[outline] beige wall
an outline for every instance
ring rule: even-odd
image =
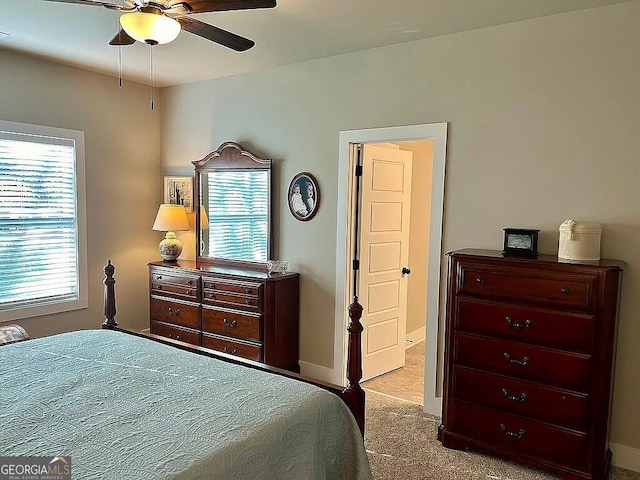
[[[44,125],[84,131],[87,203],[88,269],[89,309],[41,317],[18,320],[34,337],[73,330],[99,327],[103,319],[103,266],[110,257],[116,268],[116,291],[119,309],[116,317],[122,324],[143,328],[148,327],[148,293],[146,263],[158,257],[156,247],[162,236],[150,229],[161,198],[161,183],[159,141],[159,112],[149,112],[149,87],[127,83],[120,89],[116,79],[72,68],[0,51],[0,120]]]
[[[612,441],[640,449],[640,417],[636,413],[640,392],[637,369],[640,364],[640,323],[636,318],[640,308],[640,249],[640,199],[638,157],[640,149],[640,99],[637,82],[640,77],[637,48],[640,43],[640,1],[632,2],[494,27],[163,90],[162,159],[164,169],[183,167],[230,139],[276,160],[274,199],[276,256],[291,260],[292,268],[301,272],[301,360],[330,367],[332,363],[334,307],[338,153],[338,134],[343,130],[449,121],[443,247],[445,251],[462,247],[501,248],[503,226],[540,227],[540,250],[544,253],[557,253],[558,225],[569,217],[603,224],[602,256],[628,261],[623,286],[614,401]],[[296,222],[289,213],[285,199],[286,186],[294,174],[304,170],[316,175],[323,196],[317,216],[310,222]]]
[[[426,323],[427,311],[426,295],[428,282],[428,254],[430,221],[431,191],[433,164],[433,151],[434,145],[432,140],[410,142],[398,142],[400,149],[413,152],[411,198],[410,239],[409,258],[408,263],[412,273],[408,276],[407,295],[408,299],[407,312],[407,324],[406,328],[407,336],[425,327]]]

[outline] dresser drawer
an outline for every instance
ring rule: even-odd
[[[469,334],[457,332],[454,335],[454,363],[463,366],[503,374],[521,379],[536,381],[581,392],[587,392],[589,388],[591,357],[587,355],[568,352]]]
[[[586,431],[588,410],[588,395],[563,390],[529,382],[521,381],[508,377],[462,367],[455,366],[453,372],[453,397],[481,405],[495,408],[516,414],[581,431]]]
[[[517,268],[512,268],[505,270],[482,268],[481,266],[461,264],[461,280],[459,285],[460,293],[472,295],[500,298],[516,298],[539,302],[584,308],[593,308],[596,299],[594,293],[597,287],[597,279],[596,275],[554,274],[553,272],[539,271]]]
[[[512,304],[491,302],[458,297],[456,302],[457,312],[455,319],[455,328],[459,330],[497,336],[508,339],[562,349],[578,351],[588,353],[592,351],[594,330],[594,315],[567,313],[559,311],[517,306]]]
[[[197,287],[186,286],[164,283],[160,283],[152,282],[151,287],[151,294],[165,296],[193,301],[198,301],[198,294],[199,292]]]
[[[262,315],[224,309],[214,309],[203,306],[202,315],[202,329],[207,332],[232,336],[260,342],[262,340],[261,325]]]
[[[575,468],[584,468],[587,462],[587,453],[588,442],[585,434],[558,427],[541,422],[460,401],[454,399],[453,404],[452,426],[447,425],[447,429],[452,432],[505,451],[543,459],[552,460],[562,465]]]
[[[259,297],[234,294],[223,291],[207,291],[204,292],[203,299],[204,304],[212,305],[233,306],[239,307],[240,306],[251,309],[259,310],[261,306],[259,301]]]
[[[199,329],[200,328],[199,313],[199,307],[197,306],[171,301],[164,300],[152,297],[150,301],[150,319]]]
[[[258,297],[260,294],[262,285],[258,283],[248,282],[231,282],[233,281],[205,277],[203,280],[203,288],[207,290],[214,290],[253,296]]]
[[[202,338],[202,346],[225,353],[239,356],[251,360],[258,361],[262,361],[262,349],[261,345],[235,341],[232,339],[206,333],[203,333]]]
[[[173,339],[196,345],[200,344],[200,331],[181,327],[174,325],[161,322],[155,320],[151,320],[150,325],[150,332],[153,334],[159,335]]]
[[[193,301],[199,301],[200,287],[200,281],[199,277],[171,272],[168,273],[163,270],[157,269],[151,269],[150,273],[151,285],[151,294],[167,296]]]

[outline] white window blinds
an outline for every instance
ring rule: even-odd
[[[215,257],[238,260],[262,262],[267,260],[269,221],[269,171],[258,173],[254,170],[250,172],[237,171],[211,172],[208,177],[209,202],[208,206],[209,220],[209,254]]]
[[[0,131],[0,311],[9,310],[52,303],[78,300],[80,283],[78,241],[76,163],[76,145],[73,139],[58,138],[4,131]]]

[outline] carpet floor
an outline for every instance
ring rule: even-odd
[[[518,480],[554,480],[559,477],[510,462],[479,454],[444,448],[437,440],[437,430],[441,419],[424,413],[421,406],[372,392],[367,390],[366,425],[365,443],[374,479],[379,480]],[[608,480],[640,480],[640,473],[630,471],[614,467]]]

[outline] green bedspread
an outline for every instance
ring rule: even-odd
[[[182,351],[147,340],[109,330],[92,330],[75,332],[0,347],[0,455],[71,456],[73,479],[224,479],[243,480],[266,479],[370,479],[371,475],[361,436],[352,415],[338,397],[311,385]]]

